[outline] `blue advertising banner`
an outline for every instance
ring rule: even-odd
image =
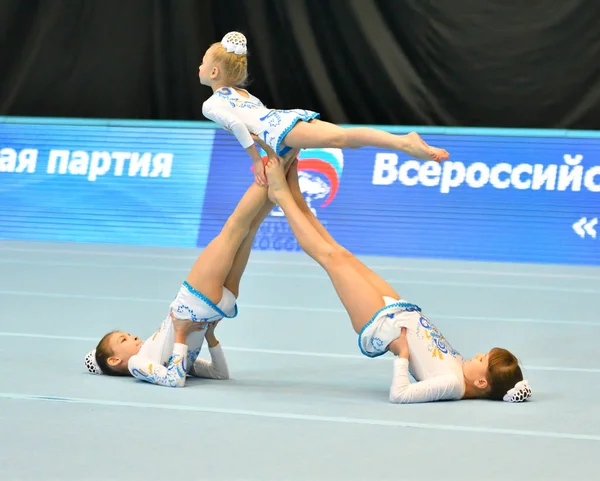
[[[214,130],[206,129],[156,127],[142,123],[123,126],[97,125],[75,120],[71,126],[65,122],[54,125],[47,123],[0,123],[0,239],[91,242],[143,245],[195,247],[196,243],[213,145]]]
[[[452,159],[441,164],[415,161],[402,154],[370,148],[352,150],[308,149],[300,154],[299,171],[301,187],[310,208],[338,241],[356,254],[472,260],[600,265],[600,134],[593,132],[559,131],[522,131],[419,128],[428,142],[449,149]],[[206,122],[170,122],[0,118],[0,239],[112,243],[161,246],[203,247],[216,235],[253,179],[250,160],[232,135]],[[292,251],[300,249],[281,211],[275,208],[262,225],[254,249]]]
[[[442,164],[415,161],[402,154],[370,148],[347,150],[310,149],[302,152],[299,161],[300,185],[310,207],[336,240],[355,254],[495,261],[600,265],[600,240],[597,225],[600,214],[600,138],[541,137],[466,135],[423,135],[428,143],[446,148],[451,154],[451,160]],[[253,179],[249,158],[229,133],[217,130],[198,241],[198,246],[204,246],[215,236]],[[263,250],[299,250],[298,246],[281,212],[276,208],[262,226],[253,247]]]

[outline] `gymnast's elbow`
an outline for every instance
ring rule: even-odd
[[[228,370],[223,370],[225,371],[219,371],[215,373],[214,374],[214,379],[219,380],[228,380],[230,379],[230,375]]]
[[[408,392],[408,389],[404,389],[400,390],[390,390],[389,397],[389,402],[395,404],[406,404],[411,402],[411,397]]]

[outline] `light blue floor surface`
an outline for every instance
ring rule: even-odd
[[[519,355],[535,394],[530,402],[519,405],[484,400],[392,406],[387,400],[392,368],[391,355],[374,360],[361,356],[352,327],[325,273],[305,254],[254,252],[242,285],[237,319],[222,321],[217,332],[226,353],[233,379],[227,381],[189,380],[185,389],[162,388],[125,378],[96,377],[85,372],[82,358],[105,332],[117,328],[146,337],[161,323],[169,304],[199,251],[195,250],[22,242],[1,242],[0,255],[0,479],[8,481],[161,480],[301,481],[402,480],[484,480],[598,480],[600,469],[600,268],[455,262],[407,259],[363,258],[366,263],[390,282],[404,298],[421,306],[454,347],[467,357],[499,345]]]

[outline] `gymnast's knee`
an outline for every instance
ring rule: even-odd
[[[246,220],[239,217],[233,214],[227,219],[221,231],[221,234],[228,235],[226,234],[247,235],[250,231],[250,224]]]
[[[347,131],[343,128],[339,127],[334,130],[329,134],[328,139],[328,143],[331,148],[336,148],[341,149],[349,147],[349,137]]]
[[[354,256],[352,253],[342,246],[339,245],[335,247],[339,253],[340,256],[347,260],[354,258]]]
[[[337,248],[328,244],[328,248],[323,250],[320,254],[319,258],[319,262],[325,267],[334,267],[342,265],[348,262],[349,258],[344,251],[344,249]]]

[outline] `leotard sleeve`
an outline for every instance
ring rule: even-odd
[[[249,130],[243,122],[234,114],[228,110],[226,106],[222,105],[222,100],[216,97],[210,97],[203,105],[202,111],[204,116],[218,124],[225,129],[233,133],[236,138],[243,148],[246,149],[254,144],[254,141]]]
[[[438,376],[425,380],[419,382],[411,383],[409,377],[409,363],[407,359],[396,357],[394,360],[393,377],[388,400],[392,403],[418,403],[460,399],[462,395],[462,391],[463,387],[458,379],[452,374]]]
[[[184,387],[186,380],[186,364],[188,347],[184,344],[175,343],[173,349],[173,354],[169,359],[166,367],[156,362],[143,355],[136,355],[131,357],[128,364],[129,370],[133,377],[154,384],[169,387]]]
[[[229,373],[228,366],[221,344],[217,344],[217,345],[209,349],[211,361],[199,358],[194,363],[190,372],[192,376],[203,378],[219,379],[222,380],[229,379]]]

